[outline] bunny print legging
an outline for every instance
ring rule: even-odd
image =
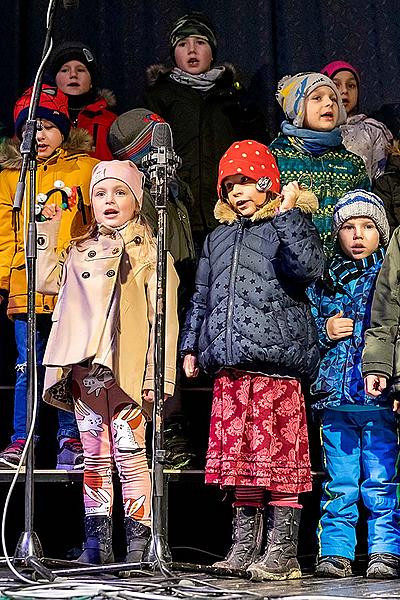
[[[110,382],[105,386],[104,381],[91,376],[88,369],[75,365],[72,371],[72,390],[76,417],[84,452],[84,503],[86,515],[111,515],[113,503],[112,469],[115,462],[121,483],[125,515],[140,521],[150,527],[151,484],[145,449],[145,435],[146,421],[141,410],[115,383],[109,387]]]

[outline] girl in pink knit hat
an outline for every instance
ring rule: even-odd
[[[301,190],[295,181],[281,189],[279,170],[272,154],[267,147],[253,140],[245,140],[231,145],[220,161],[218,173],[218,200],[214,213],[220,224],[206,239],[196,275],[196,287],[187,316],[180,349],[184,359],[184,369],[187,377],[196,377],[200,367],[215,378],[205,482],[234,489],[232,546],[226,558],[214,566],[229,569],[247,569],[253,579],[292,579],[302,576],[296,555],[300,514],[299,493],[312,490],[305,409],[301,383],[312,377],[317,368],[319,357],[315,326],[305,294],[305,288],[322,274],[324,265],[322,244],[309,215],[318,207],[314,193]],[[263,546],[263,515],[268,501],[267,541]]]
[[[84,452],[84,496],[86,541],[79,561],[90,563],[112,562],[112,521],[113,499],[112,470],[115,461],[121,481],[124,507],[128,562],[140,562],[150,537],[151,486],[145,451],[145,427],[152,413],[154,364],[153,330],[156,296],[156,250],[149,228],[141,215],[144,176],[131,161],[105,161],[97,164],[92,173],[90,192],[94,220],[87,234],[74,240],[60,259],[54,251],[60,220],[60,209],[54,204],[47,204],[43,214],[49,220],[38,224],[38,289],[45,293],[59,293],[51,331],[43,363],[46,367],[44,400],[61,408],[75,412]],[[167,274],[165,395],[172,395],[174,390],[178,326],[176,305],[178,279],[169,254]]]
[[[360,76],[356,68],[346,61],[336,60],[326,65],[320,72],[331,78],[340,92],[341,98],[347,113],[347,122],[341,126],[343,141],[346,148],[363,158],[370,180],[374,179],[384,172],[389,149],[392,141],[392,135],[384,124],[359,112]]]

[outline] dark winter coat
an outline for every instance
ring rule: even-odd
[[[400,149],[395,149],[389,156],[386,165],[385,173],[380,176],[376,179],[373,191],[376,194],[381,198],[384,203],[387,217],[390,225],[391,233],[393,233],[394,229],[400,225]]]
[[[154,65],[148,69],[149,87],[144,98],[144,105],[163,117],[171,125],[175,150],[182,160],[182,166],[178,174],[191,188],[195,201],[190,214],[190,220],[193,231],[205,231],[215,228],[217,224],[213,212],[215,206],[218,163],[224,152],[234,141],[249,138],[263,142],[267,141],[264,121],[257,109],[253,106],[245,106],[245,95],[234,69],[231,65],[225,65],[225,72],[217,79],[214,87],[209,92],[200,92],[187,85],[175,82],[169,76],[171,70],[161,65]]]
[[[268,206],[256,212],[251,219],[238,216],[228,204],[219,202],[215,214],[224,223],[209,234],[205,242],[196,277],[196,288],[187,317],[180,348],[182,354],[193,353],[197,355],[200,366],[209,373],[215,373],[223,367],[232,367],[276,376],[311,377],[315,375],[319,359],[317,335],[305,288],[323,274],[324,258],[321,241],[311,219],[296,208],[273,217]],[[315,199],[315,195],[307,193],[307,197]],[[310,204],[302,207],[310,212]]]
[[[311,389],[317,409],[332,408],[344,405],[349,407],[357,405],[375,407],[380,405],[381,400],[367,396],[364,390],[364,382],[361,369],[361,358],[366,330],[370,324],[371,305],[377,276],[382,265],[384,252],[382,248],[365,259],[352,261],[341,254],[335,256],[328,274],[323,282],[319,282],[307,291],[312,303],[312,310],[317,326],[322,356],[318,376]],[[343,317],[353,319],[354,328],[352,335],[336,341],[329,338],[326,331],[327,320],[339,312],[343,311]]]

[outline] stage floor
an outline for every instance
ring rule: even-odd
[[[342,580],[328,579],[318,579],[308,574],[300,580],[281,582],[265,582],[257,583],[238,577],[218,577],[205,573],[191,573],[185,570],[173,570],[173,578],[169,579],[162,577],[159,573],[147,574],[134,573],[131,577],[118,577],[114,575],[103,575],[99,574],[76,576],[51,584],[26,585],[20,582],[6,568],[0,568],[0,598],[79,598],[111,598],[120,599],[137,598],[143,600],[149,600],[173,598],[200,598],[204,599],[218,598],[225,600],[292,599],[327,599],[342,598],[347,600],[368,598],[400,600],[400,580],[380,581],[368,581],[359,575]]]

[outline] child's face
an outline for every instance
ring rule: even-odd
[[[212,63],[212,51],[208,42],[195,36],[189,36],[189,37],[182,39],[175,48],[175,62],[178,68],[188,73],[196,75],[209,71]]]
[[[341,95],[341,98],[346,110],[348,115],[352,114],[358,103],[358,88],[357,81],[354,76],[350,71],[344,70],[339,72],[335,75],[333,80]]]
[[[305,102],[305,116],[303,126],[308,129],[324,132],[333,130],[337,123],[339,115],[339,110],[337,97],[334,91],[328,86],[320,86],[310,93]]]
[[[370,218],[362,217],[356,217],[347,220],[342,226],[338,233],[338,238],[341,248],[345,255],[354,260],[365,258],[377,250],[379,243],[379,232],[375,224]]]
[[[238,174],[227,177],[223,182],[228,198],[228,202],[236,212],[245,217],[251,217],[266,201],[266,192],[259,192],[256,188],[256,181],[248,177],[238,173]]]
[[[101,223],[113,227],[118,227],[122,226],[134,217],[137,211],[137,202],[130,188],[123,182],[113,178],[109,178],[101,181],[94,186],[91,199],[95,218],[97,223]]]
[[[38,153],[38,157],[41,159],[48,159],[63,142],[63,137],[59,129],[52,122],[42,118],[39,122],[40,129],[37,130],[36,137]]]
[[[61,67],[56,76],[56,83],[58,88],[67,95],[80,95],[88,92],[91,87],[91,76],[86,66],[78,60],[70,60]]]

